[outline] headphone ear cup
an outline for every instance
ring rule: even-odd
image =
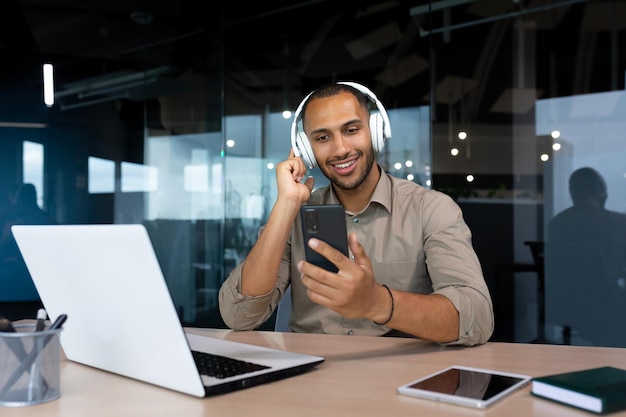
[[[313,154],[308,138],[304,132],[297,132],[296,142],[300,155],[307,166],[311,169],[317,166],[316,160]]]
[[[383,118],[379,112],[375,112],[370,115],[370,128],[372,144],[375,152],[379,153],[383,148],[385,143],[384,126],[384,122]]]

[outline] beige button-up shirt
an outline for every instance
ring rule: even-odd
[[[377,282],[398,290],[424,294],[436,293],[447,297],[459,311],[460,325],[459,337],[453,344],[473,345],[486,342],[492,334],[494,326],[493,307],[489,291],[484,279],[480,263],[471,243],[471,232],[464,220],[459,206],[446,194],[422,187],[412,182],[386,174],[380,169],[383,173],[367,207],[360,214],[346,211],[347,233],[355,233],[371,260]],[[219,304],[223,320],[231,329],[248,330],[256,328],[269,319],[288,286],[292,287],[292,310],[289,325],[291,331],[300,332],[357,335],[386,335],[391,329],[366,319],[348,319],[309,300],[297,269],[297,263],[305,257],[300,217],[294,222],[289,240],[283,250],[282,260],[274,290],[259,296],[244,296],[239,292],[243,261],[232,270],[220,289]],[[339,204],[330,185],[313,191],[309,204]]]

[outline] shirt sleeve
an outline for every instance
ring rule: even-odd
[[[423,208],[426,215],[424,248],[426,255],[426,263],[433,286],[433,291],[446,297],[452,302],[459,314],[459,338],[450,344],[472,345],[485,343],[493,333],[494,321],[492,299],[484,278],[481,265],[473,247],[471,231],[463,218],[460,207],[448,195],[437,193],[435,198],[426,202]]]
[[[271,316],[289,284],[290,250],[289,241],[284,250],[278,277],[274,288],[266,294],[255,296],[244,295],[240,293],[242,272],[245,260],[240,263],[231,271],[219,290],[218,299],[220,313],[225,324],[233,330],[253,330],[264,324]]]

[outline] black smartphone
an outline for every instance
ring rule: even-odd
[[[327,259],[310,248],[307,243],[309,239],[314,237],[325,242],[341,252],[346,256],[348,256],[347,230],[344,207],[340,205],[305,205],[301,207],[301,219],[305,250],[305,256],[307,261],[332,272],[337,272],[338,270],[334,264]]]

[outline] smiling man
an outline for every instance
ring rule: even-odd
[[[385,109],[373,93],[363,85],[350,82],[338,82],[315,90],[304,99],[295,114],[292,135],[292,148],[288,158],[276,166],[278,196],[262,233],[245,260],[232,271],[220,289],[219,302],[223,320],[231,328],[237,330],[255,329],[269,319],[289,285],[292,289],[292,311],[289,324],[290,331],[355,335],[398,335],[418,337],[440,343],[473,345],[485,343],[492,334],[494,325],[492,301],[473,247],[471,233],[457,204],[447,195],[386,173],[376,159],[391,131]],[[303,241],[299,215],[300,207],[305,204],[341,204],[345,210],[350,256],[346,256],[318,239]],[[305,262],[305,244],[334,263],[338,270],[335,274]],[[313,177],[305,178],[307,167],[318,166],[331,184],[313,191]]]

